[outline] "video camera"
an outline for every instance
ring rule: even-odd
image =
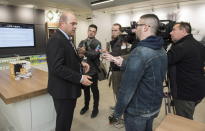
[[[176,22],[171,20],[160,20],[160,25],[158,30],[157,35],[162,37],[164,40],[165,44],[164,45],[165,50],[169,44],[173,42],[172,41],[171,39],[170,32],[171,32],[173,27]],[[122,32],[126,32],[121,35],[121,36],[125,42],[127,42],[134,45],[135,44],[139,41],[137,39],[134,31],[133,33],[132,30],[136,28],[137,24],[137,22],[135,21],[131,21],[130,23],[130,27],[122,27]]]
[[[164,40],[165,44],[164,45],[165,50],[169,44],[172,43],[170,32],[171,32],[173,27],[176,22],[171,20],[160,20],[160,24],[159,29],[157,35],[162,37]]]
[[[135,29],[137,24],[135,21],[131,21],[130,23],[130,27],[122,27],[122,30],[121,31],[123,32],[121,36],[125,42],[127,42],[131,44],[135,44],[137,40],[136,37],[135,32],[132,32],[132,29]]]

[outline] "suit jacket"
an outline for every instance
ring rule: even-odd
[[[53,97],[57,99],[75,99],[81,95],[81,86],[80,82],[82,75],[80,69],[81,63],[79,57],[76,53],[73,46],[72,45],[70,40],[68,40],[60,30],[57,30],[55,34],[48,40],[46,52],[47,57],[48,71],[48,91],[51,95]]]

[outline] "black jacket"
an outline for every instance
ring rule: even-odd
[[[48,91],[51,95],[53,97],[57,99],[75,99],[81,95],[81,86],[80,81],[82,76],[80,72],[80,68],[81,64],[80,65],[80,60],[69,40],[65,37],[63,33],[58,30],[57,31],[49,40],[47,44],[46,54],[47,56],[48,71],[49,75],[48,84]]]
[[[120,37],[118,37],[115,39],[111,41],[110,42],[110,46],[112,51],[109,53],[113,56],[118,56],[127,55],[129,52],[128,47],[127,47],[124,49],[121,48],[123,42],[123,38],[119,36]],[[112,62],[110,64],[112,72],[113,71],[120,71],[120,67],[116,65]]]
[[[86,61],[90,66],[90,71],[87,73],[85,74],[92,76],[97,75],[98,69],[98,67],[100,63],[99,57],[100,59],[100,54],[99,49],[101,49],[101,45],[100,41],[99,41],[96,39],[94,37],[89,45],[87,45],[87,39],[81,41],[79,45],[79,47],[85,47],[86,49],[86,51],[85,56],[87,57],[87,61]]]
[[[183,38],[174,44],[174,45],[168,53],[168,62],[169,68],[173,71],[169,74],[173,74],[170,76],[172,80],[172,83],[174,79],[176,81],[172,84],[176,86],[175,89],[177,89],[175,93],[176,93],[176,97],[177,99],[193,101],[201,100],[205,95],[205,78],[203,74],[204,72],[203,70],[205,58],[204,52],[205,54],[205,50],[202,44],[195,40],[192,35],[188,35]]]

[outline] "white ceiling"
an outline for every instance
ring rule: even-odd
[[[115,1],[111,2],[99,5],[93,6],[91,7],[93,10],[106,8],[119,6],[133,3],[144,2],[149,0],[113,0]],[[88,0],[91,2],[95,1],[97,0]]]
[[[108,12],[113,13],[123,12],[132,10],[135,11],[149,9],[165,8],[168,7],[175,7],[185,5],[189,5],[201,3],[205,3],[205,0],[145,0],[143,1],[135,2],[128,4],[106,8],[98,9],[98,11]]]
[[[16,5],[21,6],[36,8],[41,9],[55,9],[66,10],[70,10],[80,15],[87,15],[91,14],[93,10],[97,10],[108,11],[112,12],[113,11],[117,11],[129,9],[144,8],[150,7],[163,6],[167,4],[186,3],[188,2],[186,1],[192,2],[201,1],[205,1],[203,0],[116,0],[113,2],[107,3],[102,5],[92,6],[91,7],[90,2],[95,1],[97,0],[0,0],[0,4]]]
[[[95,0],[0,0],[0,4],[16,5],[21,6],[30,7],[34,7],[40,9],[47,9],[51,8],[63,10],[71,10],[77,13],[78,14],[88,14],[92,12],[92,10],[100,9],[117,6],[133,3],[145,1],[148,1],[146,0],[114,0],[113,2],[107,3],[100,5],[95,6],[91,6],[90,2],[97,1]]]
[[[90,13],[92,11],[91,7],[89,3],[89,0],[0,0],[0,4],[14,5],[34,8],[43,9],[53,9],[68,10],[72,10],[72,11],[77,13],[78,14]]]

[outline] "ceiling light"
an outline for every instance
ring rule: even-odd
[[[25,5],[21,5],[24,7],[30,8],[34,8],[35,6],[31,4],[27,4]]]
[[[92,2],[91,1],[91,6],[93,6],[106,3],[114,1],[115,0],[97,0]]]

